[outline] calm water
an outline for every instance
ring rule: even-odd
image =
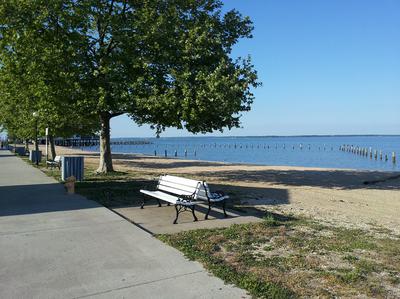
[[[113,145],[111,150],[115,153],[140,153],[150,155],[165,156],[166,150],[168,157],[175,157],[175,150],[178,158],[236,163],[245,163],[265,165],[281,165],[315,167],[342,168],[392,171],[400,171],[400,136],[344,136],[314,137],[309,136],[305,137],[200,137],[156,138],[117,138],[112,141],[124,141],[129,140],[148,141],[152,144],[136,145]],[[340,151],[339,147],[343,144],[375,149],[383,152],[383,158],[387,153],[389,161],[377,159],[367,157],[347,152]],[[397,164],[391,162],[392,152],[396,152]],[[90,147],[89,150],[97,151],[99,147]],[[187,154],[185,158],[185,149]]]

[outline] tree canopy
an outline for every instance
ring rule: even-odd
[[[54,96],[53,106],[64,105],[73,106],[77,114],[97,117],[99,121],[101,142],[99,172],[113,171],[110,146],[110,118],[126,113],[139,125],[150,124],[159,135],[166,127],[184,128],[193,133],[205,133],[239,126],[241,113],[249,110],[254,98],[252,88],[258,86],[257,75],[249,58],[233,58],[231,54],[233,46],[242,38],[250,38],[253,27],[250,19],[233,10],[223,13],[221,0],[87,0],[83,1],[67,0],[13,0],[0,3],[1,65],[3,71],[12,64],[29,65],[30,79],[38,72],[46,75],[44,79],[46,88],[40,88],[37,82],[31,82],[33,95],[39,92],[41,98],[45,98],[51,88],[53,93],[60,91],[66,97]],[[12,71],[9,67],[5,73]]]

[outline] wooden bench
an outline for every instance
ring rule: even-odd
[[[60,170],[61,168],[61,156],[57,156],[53,159],[55,160],[47,160],[46,163],[46,167],[50,166],[51,170],[52,169],[55,167],[59,168]]]
[[[180,213],[188,210],[189,209],[192,213],[195,222],[197,218],[195,214],[195,205],[197,204],[206,202],[208,205],[208,210],[205,216],[207,220],[213,204],[222,203],[224,216],[227,217],[225,206],[225,201],[230,197],[219,191],[215,192],[211,192],[206,182],[200,181],[168,175],[164,175],[159,178],[156,191],[140,190],[141,193],[156,198],[160,207],[162,206],[160,200],[168,203],[168,205],[173,204],[175,207],[176,213],[176,217],[173,223],[176,224]],[[144,208],[145,200],[143,196],[143,202],[140,208]]]

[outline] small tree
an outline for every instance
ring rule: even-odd
[[[222,2],[218,0],[151,0],[145,1],[123,0],[82,1],[66,0],[46,1],[32,0],[16,1],[0,4],[0,17],[6,25],[2,29],[3,36],[8,37],[3,49],[19,43],[34,45],[52,42],[44,48],[63,53],[66,74],[71,78],[75,78],[76,88],[80,95],[76,99],[78,107],[90,115],[96,114],[100,123],[100,160],[98,172],[108,172],[113,170],[110,143],[110,118],[126,113],[138,124],[151,124],[158,135],[167,127],[185,128],[192,133],[205,133],[239,126],[241,112],[248,111],[253,100],[252,87],[258,86],[257,77],[249,58],[235,60],[230,56],[233,45],[241,38],[251,38],[252,24],[249,18],[244,18],[235,10],[222,14]],[[43,53],[40,61],[47,61]],[[50,37],[47,42],[43,35]]]

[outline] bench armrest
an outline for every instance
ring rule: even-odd
[[[179,195],[178,198],[177,203],[184,204],[192,204],[192,202],[194,198],[194,196],[192,195]]]
[[[218,191],[211,192],[211,197],[215,199],[218,198],[224,197],[225,195],[226,194],[222,191],[216,190]]]

